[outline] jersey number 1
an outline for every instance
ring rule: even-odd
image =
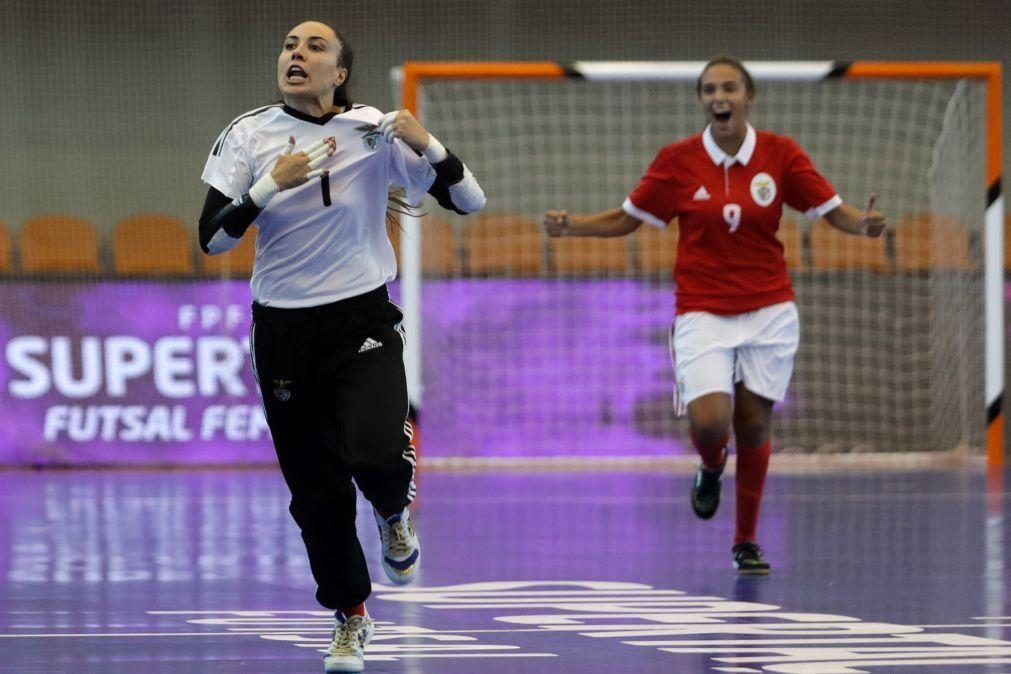
[[[330,207],[332,202],[331,199],[330,190],[329,173],[328,171],[324,171],[320,178],[322,195],[324,206]]]
[[[740,225],[742,210],[740,204],[728,203],[723,208],[723,217],[725,221],[730,227],[729,231],[732,233],[736,231]]]

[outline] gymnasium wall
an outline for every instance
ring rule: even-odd
[[[108,232],[116,221],[133,213],[155,211],[194,222],[203,199],[200,171],[216,135],[239,113],[275,100],[275,61],[286,30],[303,19],[316,18],[336,24],[356,50],[353,89],[356,99],[385,109],[394,105],[387,72],[403,60],[577,60],[582,59],[699,60],[724,51],[746,59],[998,60],[1011,64],[1011,13],[1003,0],[895,2],[783,0],[773,3],[658,2],[611,2],[572,0],[522,0],[411,2],[237,2],[100,0],[77,4],[44,0],[11,0],[0,7],[0,52],[4,66],[5,95],[0,98],[0,144],[5,158],[0,186],[0,221],[15,232],[28,217],[44,212],[67,212],[90,219],[100,231]],[[1011,133],[1005,133],[1005,174],[1011,154]],[[1011,68],[1005,68],[1005,91],[1010,90]]]

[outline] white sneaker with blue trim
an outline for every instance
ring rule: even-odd
[[[420,559],[420,544],[411,522],[409,511],[405,509],[385,519],[374,509],[375,517],[382,541],[382,565],[385,573],[392,583],[402,585],[410,583],[416,578]]]
[[[324,657],[324,669],[327,674],[349,673],[362,672],[364,668],[364,650],[371,640],[374,632],[374,624],[370,617],[355,615],[345,618],[339,611],[331,642]]]

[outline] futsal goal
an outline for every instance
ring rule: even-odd
[[[629,457],[690,453],[685,422],[672,414],[673,376],[667,354],[667,331],[674,312],[672,269],[676,256],[677,222],[663,232],[645,225],[631,237],[548,240],[538,225],[545,209],[587,212],[619,207],[660,148],[705,127],[694,89],[703,62],[415,63],[394,71],[404,105],[465,160],[488,194],[487,208],[478,215],[458,217],[430,205],[418,218],[404,218],[398,235],[401,297],[407,310],[409,384],[430,457]],[[803,453],[935,453],[967,448],[996,465],[1002,461],[1003,319],[1003,203],[1001,192],[1000,64],[985,63],[749,62],[758,89],[751,124],[794,137],[848,202],[861,206],[873,192],[890,223],[883,238],[848,237],[798,213],[785,211],[780,232],[801,315],[801,343],[787,400],[776,409],[775,438],[780,451]]]

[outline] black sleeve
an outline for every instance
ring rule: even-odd
[[[217,232],[222,229],[233,238],[240,238],[262,209],[256,206],[246,193],[236,200],[231,199],[211,186],[208,191],[199,221],[199,240],[201,248],[205,253],[209,253],[208,248],[209,243]]]
[[[449,187],[458,183],[464,178],[464,166],[459,158],[447,149],[448,157],[442,161],[432,165],[436,173],[436,178],[428,191],[442,207],[462,215],[467,215],[465,211],[458,209],[451,199]]]

